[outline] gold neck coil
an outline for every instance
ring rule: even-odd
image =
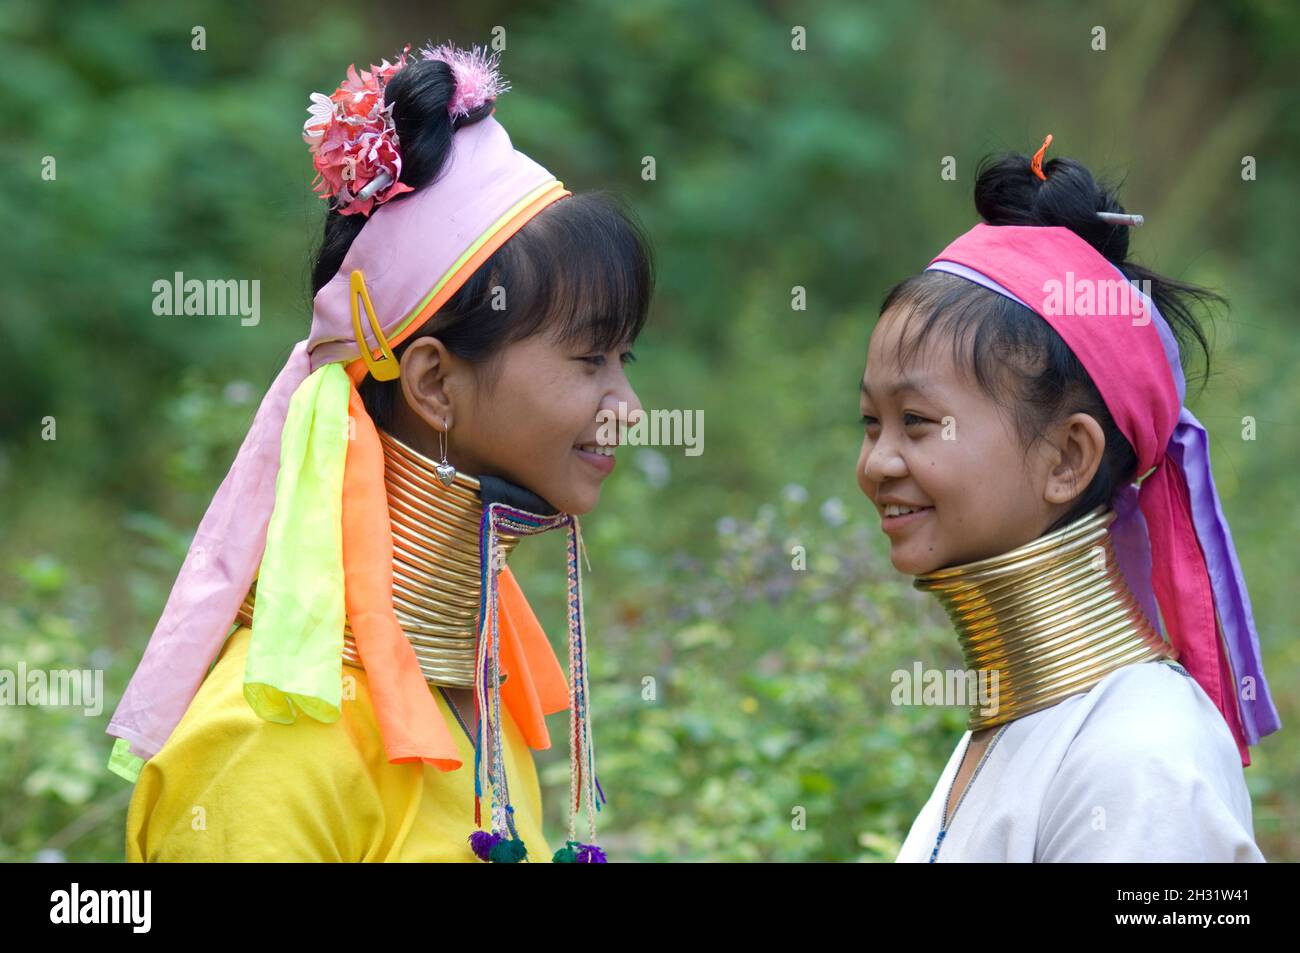
[[[996,714],[981,714],[982,704],[972,705],[969,731],[998,726],[1053,705],[1071,695],[1086,691],[1119,667],[1162,658],[1177,659],[1177,651],[1159,636],[1120,571],[1108,529],[1117,513],[1104,504],[1070,524],[1001,555],[916,576],[913,587],[936,595],[955,627],[969,673],[997,672]]]
[[[482,594],[480,528],[483,510],[478,479],[458,472],[450,485],[444,485],[436,475],[435,462],[384,431],[379,431],[385,462],[385,479],[393,541],[393,604],[397,621],[412,645],[426,682],[447,687],[472,689],[474,685],[479,616]],[[350,625],[345,622],[343,663],[363,669]],[[256,582],[236,615],[241,624],[252,626]],[[503,559],[508,557],[518,541],[518,537],[498,533]]]

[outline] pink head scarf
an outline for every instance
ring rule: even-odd
[[[927,267],[961,276],[1022,304],[1045,319],[1084,365],[1115,421],[1137,453],[1140,482],[1123,487],[1112,501],[1119,517],[1109,527],[1123,572],[1151,619],[1158,624],[1157,603],[1170,638],[1186,668],[1223,714],[1245,765],[1250,765],[1249,746],[1282,727],[1265,680],[1249,597],[1212,477],[1206,431],[1184,404],[1185,385],[1176,338],[1153,302],[1084,239],[1064,227],[996,226],[980,223],[951,243]]]

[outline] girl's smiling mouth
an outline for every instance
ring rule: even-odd
[[[908,527],[928,517],[934,508],[930,506],[917,508],[901,507],[891,504],[885,507],[882,516],[882,528],[884,532],[891,533]],[[910,508],[911,512],[901,512]]]

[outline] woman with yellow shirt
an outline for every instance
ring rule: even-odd
[[[127,860],[451,860],[604,862],[594,823],[604,798],[596,776],[587,679],[578,515],[592,510],[616,457],[608,422],[621,406],[641,412],[623,368],[647,315],[654,275],[647,242],[627,212],[602,194],[572,194],[545,169],[515,149],[492,113],[503,85],[492,57],[446,45],[410,54],[409,44],[394,62],[356,72],[329,97],[314,93],[304,136],[314,156],[317,190],[330,204],[314,274],[313,326],[270,387],[232,468],[203,518],[155,632],[107,730],[117,738],[109,767],[136,784],[126,823]],[[567,676],[505,562],[521,536],[565,530],[569,579]],[[530,750],[550,747],[545,715],[569,708],[571,780],[568,840],[554,855],[543,835],[540,790]],[[580,842],[576,818],[585,803],[588,825]]]

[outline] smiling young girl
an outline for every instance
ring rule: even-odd
[[[872,335],[860,396],[866,434],[857,466],[859,485],[879,510],[894,566],[939,599],[952,621],[970,674],[996,675],[994,704],[973,706],[969,726],[902,846],[899,861],[1259,861],[1242,767],[1249,762],[1248,746],[1280,726],[1263,674],[1249,600],[1211,477],[1206,433],[1184,405],[1182,356],[1189,342],[1206,343],[1189,307],[1208,293],[1154,274],[1127,258],[1132,219],[1081,164],[1065,158],[1041,164],[1046,143],[1033,158],[1014,154],[983,163],[974,196],[982,222],[950,244],[927,268],[889,291]]]
[[[570,194],[547,170],[516,150],[491,112],[503,86],[491,57],[444,46],[356,72],[329,97],[315,93],[304,135],[314,155],[318,191],[331,202],[314,271],[314,321],[264,400],[235,464],[204,517],[155,633],[112,721],[114,771],[137,782],[127,821],[128,860],[453,860],[603,862],[593,819],[601,801],[590,727],[577,515],[591,511],[614,464],[613,447],[598,445],[602,411],[640,406],[623,370],[646,316],[654,279],[648,245],[626,212],[602,194]],[[518,538],[554,529],[568,532],[569,681],[504,561]],[[542,832],[540,790],[529,749],[550,747],[544,715],[569,708],[572,714],[568,843],[553,854]],[[585,844],[576,835],[576,814],[585,801],[589,825]]]

